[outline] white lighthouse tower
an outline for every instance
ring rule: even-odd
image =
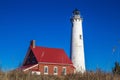
[[[84,51],[83,37],[82,24],[82,18],[81,18],[79,10],[75,9],[73,12],[73,15],[71,19],[72,25],[72,37],[71,52],[71,57],[73,64],[76,69],[76,72],[83,72],[81,73],[85,72],[85,66]]]

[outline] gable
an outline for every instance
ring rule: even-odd
[[[26,58],[24,63],[23,66],[36,64],[38,63],[35,56],[34,55],[31,49],[30,52],[29,52],[27,57]]]

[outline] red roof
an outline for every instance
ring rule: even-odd
[[[51,48],[36,46],[35,47],[35,48],[30,47],[30,48],[35,56],[38,62],[42,62],[51,63],[58,63],[61,64],[59,63],[64,64],[72,64],[71,60],[70,60],[63,49]]]

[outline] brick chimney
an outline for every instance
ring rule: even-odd
[[[30,45],[31,46],[33,47],[31,48],[35,48],[35,40],[31,40]]]

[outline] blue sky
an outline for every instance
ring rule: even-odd
[[[70,19],[72,15],[72,11],[77,7],[80,11],[83,18],[83,28],[85,52],[85,58],[86,66],[87,70],[95,70],[96,68],[100,68],[105,71],[111,71],[115,61],[119,61],[120,63],[120,53],[119,55],[120,49],[120,1],[118,0],[5,0],[1,0],[0,3],[0,65],[4,70],[8,70],[16,68],[23,60],[26,54],[27,50],[28,49],[30,40],[35,39],[36,41],[36,45],[57,48],[63,48],[70,57],[70,48],[71,28],[71,24]],[[113,53],[113,49],[114,47],[115,51]]]

